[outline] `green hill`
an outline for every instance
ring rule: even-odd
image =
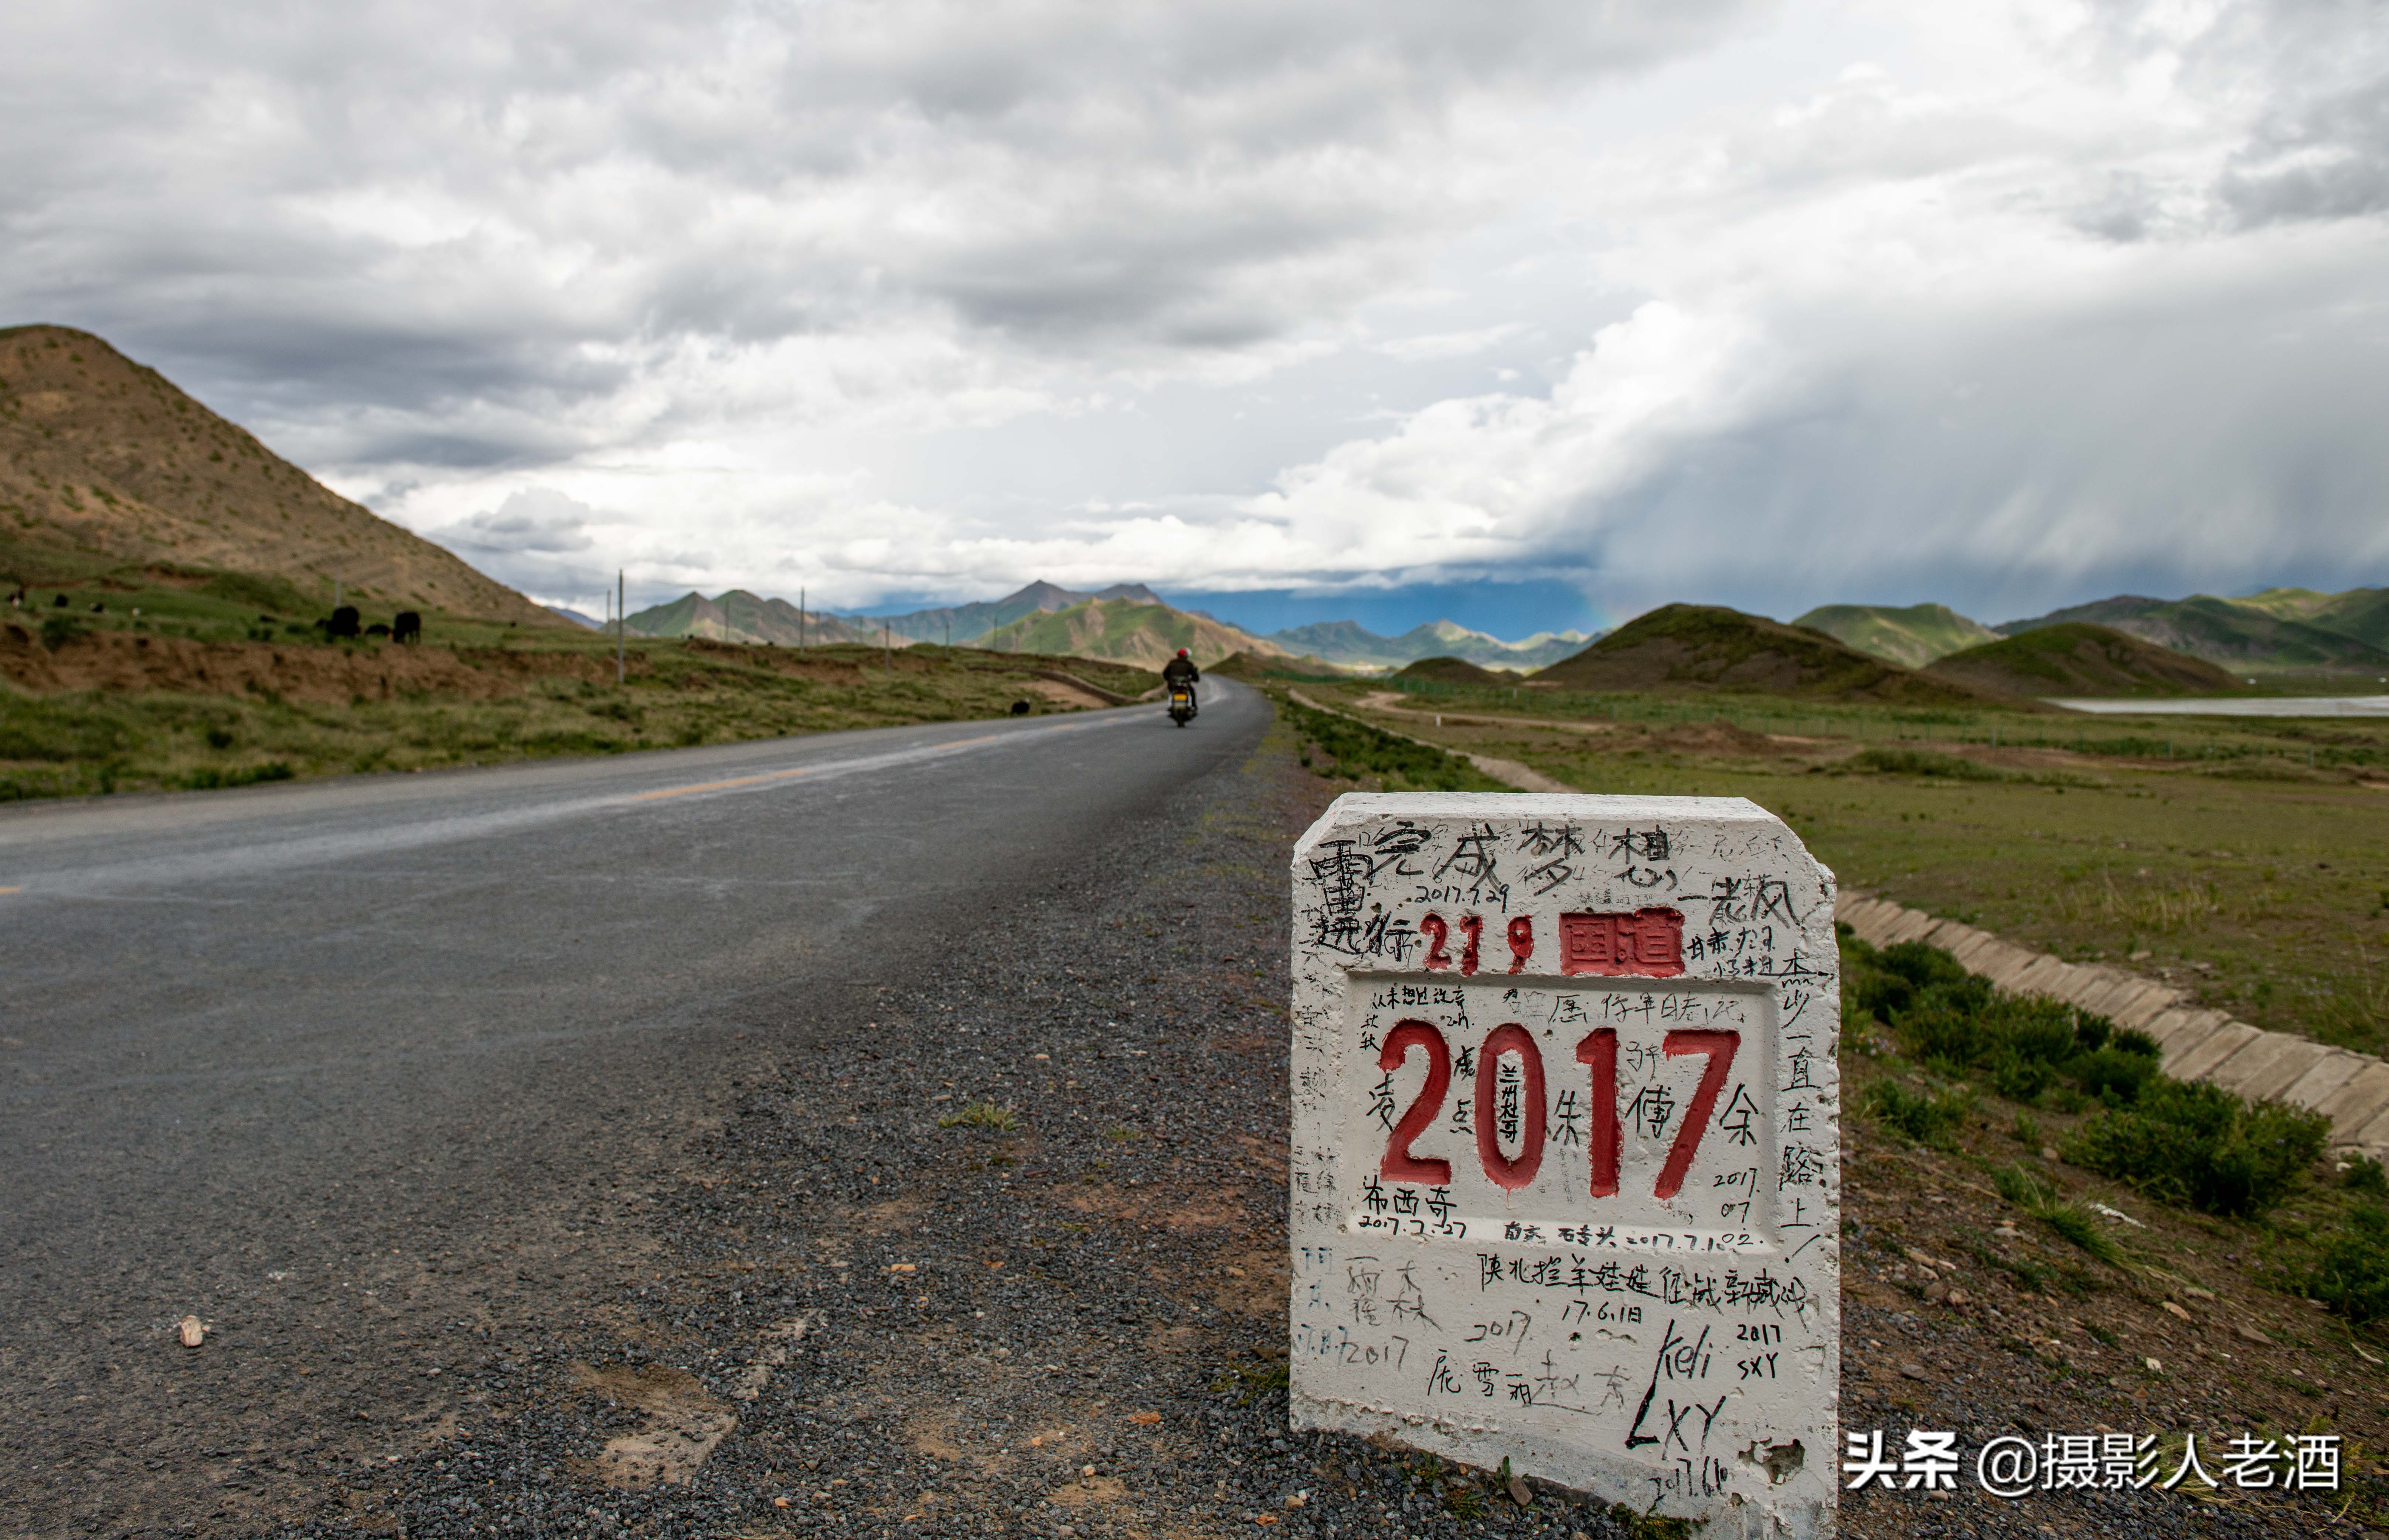
[[[1529,677],[1586,691],[1730,691],[1915,704],[2014,704],[2007,697],[1963,682],[1923,676],[1858,651],[1828,634],[1721,607],[1675,604],[1654,610],[1621,627],[1581,653]]]
[[[998,652],[1023,651],[1098,658],[1157,668],[1181,648],[1186,648],[1198,667],[1207,668],[1239,652],[1268,657],[1285,656],[1280,648],[1223,623],[1156,602],[1092,599],[1058,611],[1033,613],[988,632],[974,644]]]
[[[2389,589],[2356,589],[2344,592],[2324,596],[2327,602],[2304,617],[2310,624],[2358,640],[2389,652]]]
[[[2229,692],[2242,681],[2215,664],[2163,648],[2124,631],[2080,621],[2038,628],[1941,658],[1923,670],[1926,676],[2031,696],[2175,696]]]
[[[1509,672],[1496,672],[1462,658],[1445,656],[1422,659],[1406,666],[1392,677],[1459,684],[1513,684],[1519,676]]]
[[[1826,632],[1858,650],[1910,669],[1921,668],[1936,658],[1997,640],[1999,633],[1939,604],[1922,604],[1904,607],[1852,605],[1823,605],[1800,616],[1792,624]]]
[[[2389,613],[2383,608],[2383,591],[2354,591],[2344,594],[2310,596],[2325,602],[2310,605],[2305,591],[2275,590],[2255,603],[2197,595],[2174,602],[2129,594],[2063,609],[2032,619],[2008,622],[1994,629],[2010,637],[2053,625],[2082,622],[2124,631],[2171,651],[2204,660],[2243,675],[2268,672],[2352,672],[2389,675],[2389,638],[2380,644],[2323,622],[2326,616],[2340,626],[2389,628]],[[2313,618],[2299,618],[2291,611],[2306,608]]]

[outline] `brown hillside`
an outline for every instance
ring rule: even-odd
[[[329,605],[334,579],[382,607],[407,606],[545,627],[569,624],[441,548],[334,493],[149,369],[124,357],[99,337],[64,326],[32,325],[0,329],[0,548],[15,548],[23,566],[45,550],[137,563],[212,568],[287,579]],[[18,580],[52,580],[28,570]]]
[[[1721,607],[1677,604],[1651,611],[1605,636],[1584,651],[1529,677],[1585,691],[1726,690],[1820,698],[1863,699],[1907,704],[2019,704],[2012,698],[1970,683],[1922,675],[1858,651],[1828,634]]]
[[[2026,695],[2127,696],[2207,694],[2233,691],[2242,681],[2214,663],[2178,653],[2121,630],[2086,622],[2064,622],[2034,629],[1940,658],[1923,670],[1928,676]]]

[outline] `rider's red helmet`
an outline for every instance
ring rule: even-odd
[[[1178,652],[1177,655],[1181,657],[1185,657],[1189,655],[1186,648],[1180,648]]]

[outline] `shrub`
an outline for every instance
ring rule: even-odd
[[[1883,1079],[1868,1087],[1862,1109],[1917,1142],[1946,1146],[1950,1140],[1950,1133],[1972,1109],[1973,1096],[1961,1088],[1940,1094],[1912,1090],[1895,1079]]]
[[[2158,1076],[2158,1063],[2154,1058],[2111,1046],[2076,1058],[2067,1068],[2085,1092],[2112,1107],[2133,1104],[2144,1088]]]
[[[2076,1128],[2063,1145],[2067,1160],[2131,1184],[2160,1201],[2183,1204],[2228,1216],[2254,1216],[2279,1203],[2321,1153],[2330,1134],[2330,1121],[2320,1114],[2274,1102],[2253,1103],[2218,1087],[2151,1077],[2140,1086],[2135,1106],[2107,1111]]]
[[[2389,1173],[2385,1173],[2382,1163],[2374,1158],[2360,1154],[2352,1154],[2345,1163],[2341,1178],[2343,1185],[2353,1190],[2389,1197]]]
[[[2389,1211],[2368,1203],[2356,1208],[2304,1280],[2303,1292],[2359,1324],[2389,1316]]]
[[[2114,1107],[2130,1105],[2157,1071],[2158,1049],[2144,1033],[2114,1031],[2109,1020],[2048,998],[2000,996],[1987,980],[1970,974],[1948,952],[1913,941],[1880,950],[1846,937],[1844,943],[1844,1034],[1855,1041],[1870,1015],[1883,1018],[1907,1054],[1946,1077],[1961,1078],[1984,1070],[1999,1095],[2030,1103],[2053,1088],[2062,1107],[2073,1110],[2092,1102]]]

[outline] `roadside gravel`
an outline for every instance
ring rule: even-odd
[[[412,1454],[354,1473],[356,1498],[281,1534],[476,1535],[1578,1536],[1656,1534],[1569,1494],[1528,1489],[1346,1438],[1287,1433],[1284,1386],[1286,850],[1335,789],[1301,772],[1274,736],[1247,764],[1189,787],[1179,819],[1126,831],[1068,880],[1016,893],[906,984],[861,987],[753,1040],[754,1059],[703,1124],[654,1146],[654,1167],[590,1215],[640,1260],[574,1324],[454,1355],[448,1408]],[[2319,1401],[2266,1363],[2282,1387],[2256,1394],[2253,1355],[2229,1357],[2219,1336],[2250,1309],[2296,1316],[2297,1304],[2246,1292],[2219,1267],[2197,1332],[2175,1329],[2161,1352],[2138,1336],[2161,1300],[2126,1287],[2059,1298],[1971,1260],[1927,1279],[1903,1258],[1961,1255],[1967,1235],[2007,1250],[1999,1203],[1950,1158],[1892,1140],[1850,1123],[1845,1427],[1953,1429],[1968,1451],[1995,1434],[2285,1428],[2318,1411],[2377,1445],[2382,1388],[2347,1352],[2300,1360]],[[1976,1493],[1868,1492],[1845,1498],[1844,1533],[1858,1537],[2366,1534],[2340,1514],[2359,1481],[2335,1502],[2275,1494],[2063,1493],[2003,1504]]]
[[[786,1051],[759,1033],[755,1065],[717,1123],[660,1155],[640,1226],[653,1248],[638,1277],[567,1330],[472,1369],[435,1439],[377,1477],[389,1495],[284,1534],[751,1535],[831,1534],[1617,1536],[1605,1508],[1340,1438],[1289,1435],[1284,1387],[1286,851],[1332,795],[1273,738],[1248,764],[1190,787],[1177,820],[1131,829],[1067,882],[1022,892],[951,943],[939,969],[839,1004],[861,1020],[790,1022],[788,1039],[830,1045]],[[975,1126],[941,1126],[975,1105],[1004,1110]]]

